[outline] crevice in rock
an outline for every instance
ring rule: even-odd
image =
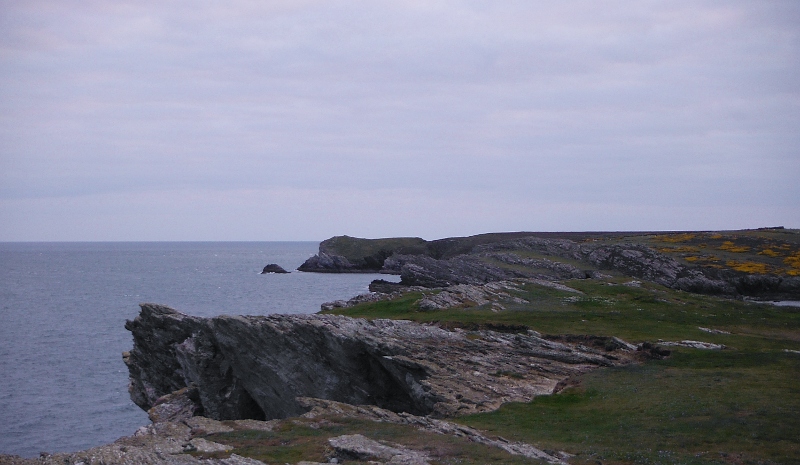
[[[238,411],[240,413],[239,418],[231,418],[231,420],[237,420],[241,419],[244,420],[249,419],[263,421],[267,419],[264,411],[259,404],[255,401],[250,393],[246,389],[242,389]]]
[[[386,366],[386,358],[365,353],[361,358],[364,369],[366,383],[369,388],[369,403],[394,412],[405,412],[417,415],[426,415],[432,412],[432,408],[419,401],[423,399],[415,399],[410,391],[409,380],[415,383],[426,375],[420,370],[414,377],[408,370],[403,373],[390,371]],[[403,379],[397,379],[398,374]]]

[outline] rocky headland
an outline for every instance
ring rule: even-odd
[[[241,431],[271,431],[286,421],[314,423],[317,418],[346,417],[409,426],[432,434],[447,435],[508,453],[562,464],[564,455],[548,453],[526,444],[488,437],[478,431],[443,419],[460,415],[494,410],[506,402],[523,402],[558,391],[569,378],[596,368],[626,365],[651,355],[648,351],[615,338],[573,341],[549,341],[534,331],[506,332],[486,330],[468,331],[394,320],[367,320],[334,315],[295,315],[192,317],[157,304],[142,304],[140,315],[125,325],[133,336],[134,348],[122,356],[130,372],[130,398],[147,412],[154,423],[112,444],[76,453],[47,455],[34,459],[2,457],[3,464],[132,464],[136,463],[253,465],[262,462],[235,454],[235,448],[208,435]],[[349,460],[369,460],[373,463],[429,463],[429,457],[418,451],[352,434],[331,437],[328,458],[334,463]]]
[[[469,332],[399,320],[367,320],[334,315],[298,315],[191,317],[159,305],[143,304],[140,316],[126,324],[134,339],[134,347],[125,357],[131,380],[130,391],[132,400],[146,411],[152,409],[162,397],[190,387],[193,413],[219,420],[251,419],[265,420],[295,416],[308,411],[296,399],[302,396],[359,405],[373,405],[392,411],[440,418],[492,410],[509,401],[528,401],[538,395],[552,393],[560,381],[593,368],[631,363],[636,354],[635,348],[621,341],[601,344],[601,348],[550,341],[535,333]]]
[[[461,284],[479,284],[519,278],[548,280],[583,279],[609,272],[651,281],[670,288],[697,293],[781,300],[800,300],[800,246],[797,233],[793,230],[770,229],[719,233],[500,233],[428,241],[418,238],[368,239],[339,236],[322,242],[318,253],[297,269],[310,272],[376,272],[400,275],[402,285],[438,288]]]
[[[587,328],[589,318],[624,321],[620,309],[637,318],[655,318],[654,335],[670,307],[685,316],[689,307],[697,314],[709,307],[707,321],[724,325],[718,316],[733,298],[800,300],[800,244],[797,231],[776,229],[718,233],[504,233],[428,241],[418,238],[361,239],[341,236],[321,242],[319,252],[297,270],[330,273],[376,272],[399,275],[400,283],[374,280],[367,295],[323,304],[321,314],[295,315],[193,317],[158,304],[142,304],[139,316],[124,325],[133,335],[133,348],[122,355],[130,373],[130,399],[147,412],[153,423],[114,443],[75,453],[45,454],[35,460],[0,455],[0,464],[200,464],[253,465],[272,462],[258,454],[276,445],[300,441],[291,431],[323,436],[325,446],[310,456],[326,463],[426,464],[439,461],[466,444],[549,463],[566,464],[571,455],[557,450],[542,450],[524,442],[510,441],[452,421],[463,415],[493,411],[510,402],[524,402],[571,387],[582,375],[599,368],[620,367],[669,356],[671,350],[729,351],[720,338],[735,338],[744,317],[725,330],[685,323],[681,340],[629,343],[616,337],[578,333],[542,335],[527,325],[535,311],[579,313],[578,327]],[[411,319],[442,318],[428,323],[370,317],[366,319],[333,314],[347,310],[382,311],[397,302]],[[517,311],[516,317],[472,321],[469,315],[448,320],[447,313],[465,309],[500,316]],[[681,294],[687,292],[720,296],[692,303]],[[393,441],[366,436],[366,431],[386,430]],[[419,447],[446,437],[450,448]],[[603,289],[602,297],[587,295],[581,290]],[[282,272],[278,265],[268,265],[263,272]],[[306,465],[319,462],[295,460],[291,463]],[[696,340],[704,334],[718,342]],[[653,306],[652,316],[642,308]]]

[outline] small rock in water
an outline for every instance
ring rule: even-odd
[[[276,264],[269,264],[263,268],[262,274],[277,273],[281,274],[290,273],[280,266]]]

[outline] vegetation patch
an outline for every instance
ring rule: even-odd
[[[770,271],[768,266],[766,264],[748,261],[741,262],[733,260],[728,260],[725,265],[737,271],[754,274],[766,274]]]
[[[726,241],[721,245],[717,249],[727,251],[733,253],[741,253],[748,252],[751,248],[747,246],[736,245],[731,241]]]
[[[693,233],[677,233],[679,234],[674,234],[655,236],[653,238],[654,240],[664,242],[671,243],[675,243],[686,242],[691,240],[697,237],[697,234]]]
[[[717,463],[795,463],[800,454],[800,416],[800,392],[791,374],[800,371],[800,356],[773,352],[705,351],[682,349],[666,360],[648,362],[644,365],[596,371],[582,377],[579,386],[567,388],[558,395],[540,397],[527,404],[508,404],[495,412],[460,418],[463,423],[510,439],[530,442],[544,449],[565,450],[576,455],[570,462],[575,464],[618,463],[704,464]]]
[[[783,260],[783,263],[790,267],[788,274],[795,276],[800,275],[800,251],[797,251]]]
[[[398,445],[426,453],[431,459],[431,463],[445,465],[466,464],[537,464],[542,462],[512,455],[498,448],[472,443],[465,439],[422,431],[412,426],[333,416],[326,416],[321,418],[286,420],[272,432],[247,430],[207,435],[205,439],[231,445],[236,454],[258,460],[270,465],[281,465],[306,461],[327,463],[334,453],[328,442],[329,438],[349,434],[359,434],[388,445]],[[368,463],[360,460],[347,460],[347,463]]]

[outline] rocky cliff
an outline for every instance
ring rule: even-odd
[[[134,402],[145,410],[152,409],[162,397],[190,386],[192,392],[183,399],[194,404],[182,409],[214,419],[272,419],[298,415],[307,411],[296,398],[311,397],[357,405],[366,403],[397,412],[441,417],[492,410],[509,401],[528,401],[538,395],[552,393],[560,381],[596,367],[629,363],[635,355],[630,346],[620,342],[604,343],[600,349],[545,340],[533,333],[515,334],[489,331],[465,332],[405,321],[356,319],[333,315],[299,315],[191,317],[159,305],[143,304],[139,316],[125,325],[133,334],[134,348],[124,356],[130,373],[130,394]]]
[[[556,280],[590,278],[605,270],[655,282],[670,288],[699,293],[791,300],[800,298],[800,241],[788,230],[781,242],[767,238],[716,234],[681,234],[628,233],[559,234],[551,233],[502,233],[427,241],[420,239],[361,239],[344,236],[330,239],[320,244],[320,252],[301,266],[299,270],[323,272],[376,272],[399,274],[403,285],[433,288],[464,284],[478,284],[518,278]],[[687,237],[691,238],[699,245],[674,246]],[[746,245],[738,245],[736,239]]]

